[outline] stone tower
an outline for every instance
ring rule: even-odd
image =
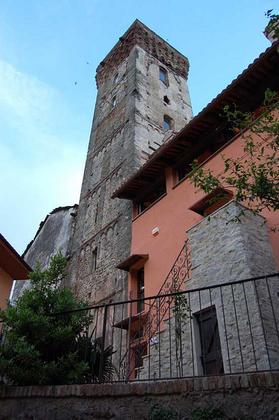
[[[111,198],[114,191],[137,169],[142,165],[155,150],[175,132],[180,130],[193,117],[187,85],[188,59],[181,54],[139,21],[136,20],[118,42],[97,68],[96,78],[98,91],[77,217],[71,252],[69,268],[69,281],[77,296],[87,299],[90,304],[126,298],[126,276],[124,272],[117,269],[116,265],[130,255],[132,205],[127,201]]]

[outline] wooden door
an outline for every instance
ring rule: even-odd
[[[201,361],[203,369],[205,375],[220,374],[224,372],[223,365],[221,349],[219,333],[218,324],[215,307],[213,306],[204,310],[203,310],[196,315],[199,327],[201,350]]]

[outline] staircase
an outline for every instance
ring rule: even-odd
[[[163,319],[167,316],[170,309],[174,304],[172,296],[164,296],[171,293],[175,293],[181,290],[186,278],[190,278],[191,268],[191,260],[189,246],[189,239],[184,244],[169,273],[168,274],[158,293],[156,299],[154,299],[148,311],[147,318],[144,328],[144,336],[149,342],[159,329]]]
[[[169,318],[175,303],[173,296],[165,296],[168,294],[177,292],[182,289],[185,282],[185,279],[190,278],[191,272],[191,258],[190,253],[189,240],[187,240],[180,251],[173,265],[161,287],[155,299],[152,300],[145,316],[143,327],[143,333],[141,339],[137,341],[139,345],[144,342],[147,343],[147,351],[150,351],[151,345],[157,342],[156,341],[157,333],[163,331],[165,319]],[[128,348],[123,357],[121,363],[121,367],[122,371],[125,370],[125,376],[127,380],[132,376],[132,369],[130,366],[130,362],[131,355],[135,348],[135,341],[130,341]]]

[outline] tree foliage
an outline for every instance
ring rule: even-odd
[[[243,141],[244,141],[241,156],[235,158],[222,155],[224,166],[222,171],[217,175],[210,170],[206,170],[194,162],[192,166],[193,170],[190,178],[195,187],[199,188],[208,194],[220,187],[225,189],[228,188],[234,191],[235,199],[240,202],[244,202],[246,206],[254,212],[258,213],[265,209],[275,211],[279,209],[279,173],[278,166],[279,126],[278,114],[279,110],[278,93],[267,89],[265,93],[264,101],[261,107],[256,113],[244,112],[240,112],[235,105],[231,106],[228,105],[224,107],[224,114],[232,131],[236,134],[241,134]]]
[[[99,340],[92,341],[93,332],[89,335],[90,326],[93,320],[88,311],[78,311],[87,307],[85,302],[77,301],[71,290],[62,286],[62,281],[65,275],[66,265],[66,258],[59,254],[52,258],[49,268],[43,271],[38,267],[30,274],[31,288],[25,291],[18,301],[16,306],[11,307],[0,313],[4,328],[4,332],[0,349],[0,377],[4,378],[5,382],[20,385],[47,384],[62,384],[101,381],[109,378],[113,370],[111,362],[112,347],[105,349],[103,375],[99,378],[99,371],[101,355],[101,344]]]
[[[265,15],[269,20],[269,22],[265,29],[264,33],[272,33],[273,31],[273,38],[275,39],[279,39],[279,24],[278,26],[279,20],[279,15],[273,12],[273,9],[269,9],[265,14]]]

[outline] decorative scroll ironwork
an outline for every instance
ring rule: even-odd
[[[186,278],[190,278],[191,270],[191,259],[189,247],[189,240],[187,239],[182,248],[170,271],[167,276],[158,293],[157,297],[171,293],[175,293],[180,291],[183,286],[184,282]],[[167,313],[170,307],[173,303],[173,298],[168,297],[162,297],[160,300],[159,311],[156,305],[156,300],[153,300],[152,304],[148,311],[147,320],[145,324],[144,333],[145,337],[150,339],[157,332],[159,325],[162,321]]]
[[[191,272],[191,259],[189,245],[189,240],[187,239],[179,253],[173,265],[161,287],[157,295],[157,298],[152,300],[149,306],[145,300],[145,306],[147,310],[147,313],[143,321],[142,330],[142,338],[141,343],[145,341],[149,345],[158,330],[163,322],[164,318],[169,311],[171,306],[175,305],[174,296],[164,296],[167,294],[179,292],[182,288],[186,278],[190,278]],[[121,366],[122,374],[128,379],[130,378],[133,368],[131,368],[129,361],[131,354],[137,347],[134,344],[131,336],[128,343],[127,342],[128,347],[121,361]]]

